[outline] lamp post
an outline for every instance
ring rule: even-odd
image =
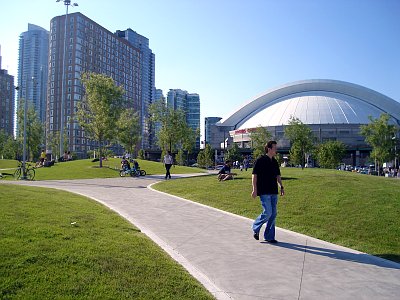
[[[62,70],[62,75],[61,94],[60,115],[60,158],[64,151],[63,142],[64,144],[64,112],[65,94],[64,89],[65,91],[65,64],[66,50],[67,28],[68,14],[68,10],[69,6],[78,6],[77,2],[72,4],[70,0],[63,0],[63,4],[64,4],[66,8],[65,19],[64,34],[63,49]],[[56,0],[56,2],[60,2],[62,0]]]
[[[392,139],[394,142],[394,160],[395,158],[394,163],[394,168],[397,168],[397,140],[396,135],[392,137]]]
[[[24,101],[24,111],[23,132],[23,154],[22,169],[22,173],[21,180],[27,180],[26,164],[27,158],[27,149],[26,145],[27,137],[27,115],[28,103],[27,94]],[[20,96],[19,98],[21,102],[22,97],[22,83],[21,81],[21,85],[16,87],[15,89],[20,92]],[[32,81],[33,83],[35,79],[35,77],[32,77]],[[25,82],[27,88],[28,81]],[[32,91],[33,89],[33,84],[32,82]],[[27,89],[26,88],[26,92],[27,92]]]

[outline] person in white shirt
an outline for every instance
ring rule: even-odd
[[[167,151],[167,153],[164,157],[163,162],[165,166],[166,170],[165,180],[166,179],[171,179],[170,169],[173,163],[173,157],[171,156],[169,151]]]

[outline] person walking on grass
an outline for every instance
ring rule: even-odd
[[[168,150],[167,153],[164,157],[163,162],[165,166],[166,172],[165,179],[171,179],[170,169],[173,163],[173,159]]]
[[[254,199],[259,195],[263,211],[255,220],[252,226],[253,236],[256,240],[259,240],[259,234],[262,226],[266,222],[266,227],[264,233],[264,240],[270,243],[277,243],[275,236],[275,222],[277,214],[278,190],[278,183],[280,187],[280,195],[284,197],[284,189],[281,178],[280,169],[277,161],[274,157],[277,152],[277,141],[269,141],[265,146],[265,150],[266,154],[257,159],[254,166],[252,174],[252,191],[251,195]]]

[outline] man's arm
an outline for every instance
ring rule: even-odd
[[[280,195],[283,196],[284,194],[284,188],[282,182],[281,177],[279,174],[277,177],[277,181],[281,189],[281,191]]]
[[[252,191],[251,195],[253,198],[257,197],[257,176],[256,174],[252,174]]]

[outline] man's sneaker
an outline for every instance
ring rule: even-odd
[[[277,240],[273,239],[271,240],[266,240],[266,242],[270,243],[274,243],[272,244],[279,242]]]
[[[253,235],[254,239],[259,240],[259,233],[255,232],[253,232]]]

